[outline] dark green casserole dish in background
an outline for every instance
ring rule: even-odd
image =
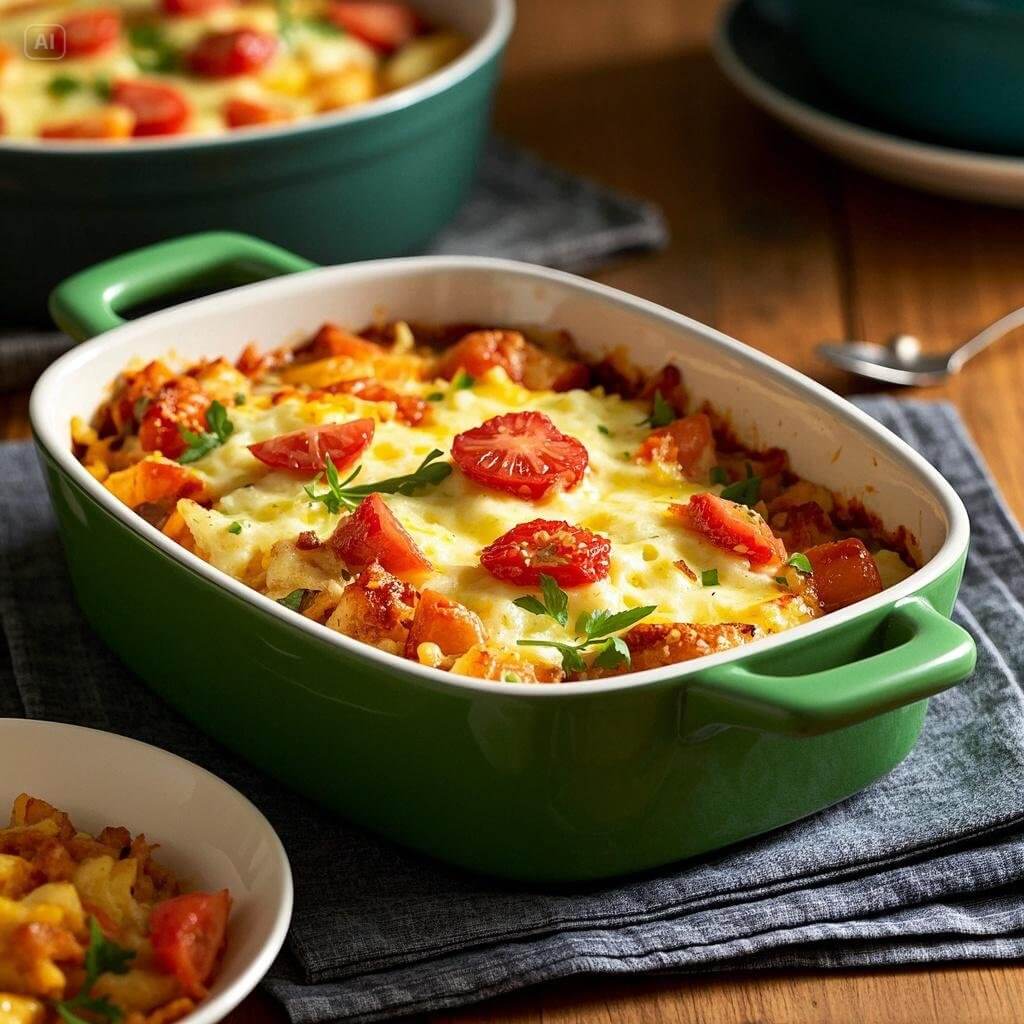
[[[916,743],[930,697],[970,674],[975,660],[972,639],[949,619],[966,557],[969,529],[965,507],[947,482],[910,447],[842,399],[790,368],[684,316],[595,283],[531,265],[468,257],[420,257],[318,269],[279,249],[237,235],[213,234],[165,244],[112,261],[65,283],[53,298],[57,321],[76,338],[100,335],[63,356],[39,379],[29,411],[80,605],[101,637],[157,692],[203,728],[258,766],[368,828],[427,853],[481,872],[532,880],[579,880],[641,870],[720,847],[793,821],[849,796],[893,768]],[[745,437],[788,450],[793,471],[864,505],[890,527],[905,525],[916,537],[923,565],[906,579],[856,604],[756,642],[695,660],[608,679],[548,685],[488,681],[455,676],[370,647],[290,611],[186,551],[125,506],[78,462],[71,449],[71,417],[91,418],[111,381],[133,356],[149,360],[175,349],[184,360],[221,355],[234,359],[251,340],[267,346],[306,336],[325,321],[356,326],[382,315],[422,322],[539,325],[570,330],[585,358],[596,360],[627,341],[635,364],[651,373],[670,361],[678,365],[694,402],[709,401]],[[204,298],[123,325],[116,310],[240,268],[286,276]]]
[[[416,6],[438,23],[459,30],[474,42],[461,57],[421,82],[356,107],[283,126],[252,129],[209,137],[179,136],[112,143],[0,139],[0,325],[46,321],[46,296],[63,277],[120,252],[192,231],[227,228],[254,232],[323,263],[406,254],[422,247],[454,214],[471,184],[488,127],[491,100],[514,15],[513,0],[422,0]]]

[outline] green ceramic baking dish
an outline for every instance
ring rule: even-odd
[[[417,7],[438,22],[461,30],[475,42],[457,61],[419,83],[357,107],[293,124],[208,137],[174,137],[119,143],[0,140],[0,323],[45,322],[47,293],[64,277],[118,253],[193,231],[228,229],[252,231],[322,263],[403,255],[421,249],[454,214],[472,182],[487,127],[501,56],[513,23],[513,0],[417,0]]]
[[[155,691],[204,729],[266,771],[360,824],[428,854],[483,872],[529,880],[581,880],[632,872],[714,849],[804,817],[859,790],[893,768],[914,747],[930,696],[969,675],[974,663],[973,641],[949,619],[969,543],[966,511],[948,484],[912,449],[843,400],[791,369],[686,317],[592,282],[534,266],[480,258],[422,257],[317,269],[280,249],[237,235],[213,234],[166,243],[94,268],[59,287],[52,304],[60,326],[86,341],[46,370],[31,398],[31,419],[79,602],[98,633]],[[92,414],[106,386],[131,356],[237,354],[251,339],[274,344],[310,332],[326,319],[357,325],[382,312],[422,321],[546,324],[568,329],[592,358],[628,339],[636,361],[653,370],[671,359],[681,367],[692,394],[728,412],[739,434],[789,449],[795,471],[864,502],[888,524],[903,524],[915,534],[926,562],[911,578],[859,604],[754,644],[693,662],[602,681],[550,686],[485,682],[452,676],[375,650],[293,614],[182,550],[117,501],[78,464],[70,451],[69,419]],[[227,291],[123,324],[116,310],[236,270],[281,277]]]

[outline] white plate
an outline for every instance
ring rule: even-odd
[[[819,147],[870,172],[899,183],[950,196],[1012,206],[1024,206],[1024,157],[996,155],[957,149],[893,134],[872,125],[862,110],[853,111],[819,79],[794,34],[783,22],[765,14],[765,5],[751,0],[738,0],[723,10],[713,42],[713,52],[722,71],[750,100]]]
[[[166,751],[117,735],[70,725],[17,719],[0,719],[0,820],[20,791],[39,797],[68,813],[77,827],[92,833],[107,825],[122,825],[160,845],[158,860],[198,890],[230,889],[233,903],[223,964],[207,998],[181,1024],[214,1024],[237,1006],[262,978],[282,946],[291,918],[293,896],[291,872],[283,846],[268,821],[246,798],[211,773]]]

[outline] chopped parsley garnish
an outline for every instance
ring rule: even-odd
[[[463,390],[472,388],[476,384],[476,379],[464,370],[460,369],[451,382],[451,388],[455,391]]]
[[[605,436],[610,437],[612,436],[611,432],[607,426],[603,424],[598,424],[597,427],[598,432]]]
[[[426,396],[426,400],[432,402],[438,402],[443,400],[445,396],[443,392],[432,392]]]
[[[653,407],[651,414],[636,425],[640,426],[649,426],[656,429],[667,426],[677,418],[673,406],[666,401],[659,390],[654,392]]]
[[[502,677],[502,682],[516,683],[521,681],[518,675],[512,672],[505,672]]]
[[[328,36],[340,36],[345,34],[343,29],[332,21],[326,18],[314,18],[303,19],[302,24],[319,35]]]
[[[292,591],[284,597],[277,600],[277,603],[295,612],[299,611],[306,594],[306,590],[301,588]]]
[[[95,918],[89,917],[90,942],[85,954],[85,977],[77,995],[70,999],[53,1002],[53,1008],[65,1024],[94,1024],[94,1018],[100,1018],[112,1024],[117,1024],[123,1017],[123,1011],[105,996],[99,997],[91,995],[94,984],[102,973],[125,974],[135,956],[135,951],[124,948],[106,939]],[[90,1016],[84,1019],[77,1011],[83,1011]]]
[[[728,477],[726,472],[723,467],[715,465],[717,466],[712,467],[710,474],[710,483],[718,485],[724,485],[728,483]]]
[[[113,85],[111,80],[108,76],[102,75],[98,75],[93,82],[92,87],[98,98],[106,102],[111,99],[113,92]]]
[[[707,569],[702,571],[701,576],[701,580],[703,588],[719,586],[719,573],[717,569]]]
[[[246,404],[246,395],[241,392],[237,392],[234,396],[234,401],[236,406],[241,406]]]
[[[628,451],[623,451],[621,454],[622,459],[629,462],[632,458],[632,454]]]
[[[761,486],[762,481],[760,477],[754,475],[751,466],[748,462],[746,468],[747,475],[745,479],[733,483],[724,488],[720,494],[721,498],[752,507],[760,500]]]
[[[176,70],[180,64],[180,56],[157,24],[145,23],[131,27],[128,32],[128,38],[132,51],[132,58],[142,72],[167,72]]]
[[[775,576],[773,579],[776,584],[787,589],[789,588],[789,581],[787,577],[783,576]]]
[[[807,575],[812,574],[813,570],[812,566],[807,556],[804,553],[796,552],[787,560],[786,565],[790,566],[803,575]]]
[[[644,606],[613,613],[602,608],[579,614],[574,625],[575,643],[541,640],[518,640],[518,646],[552,647],[560,652],[563,669],[568,673],[578,673],[587,670],[581,652],[593,647],[597,647],[597,655],[593,662],[596,667],[611,669],[630,665],[630,655],[628,647],[621,637],[612,635],[633,625],[656,610],[656,606]],[[514,600],[515,605],[533,614],[548,616],[564,628],[568,622],[568,596],[551,576],[541,574],[539,579],[543,601],[531,595]]]
[[[305,492],[312,501],[322,502],[330,513],[339,514],[343,508],[355,509],[365,497],[374,492],[411,495],[426,487],[439,484],[452,473],[451,464],[434,462],[444,453],[434,448],[424,459],[413,473],[356,486],[349,486],[362,470],[361,465],[342,481],[330,456],[326,455],[324,476],[328,491],[316,494],[314,485],[305,485]]]
[[[46,87],[47,94],[55,98],[62,98],[82,88],[84,84],[82,80],[71,75],[65,74],[59,74],[52,78]]]
[[[239,535],[242,531],[242,524],[237,521],[233,521],[227,528],[227,532],[234,535]]]
[[[189,431],[183,427],[179,427],[180,434],[188,449],[178,458],[179,463],[186,464],[192,463],[205,456],[226,442],[234,431],[234,425],[228,417],[225,407],[215,399],[207,409],[206,417],[210,430],[200,433]]]

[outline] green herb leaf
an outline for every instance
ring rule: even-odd
[[[225,407],[218,401],[214,400],[207,409],[206,417],[210,430],[199,434],[179,426],[180,435],[187,445],[187,449],[178,459],[179,463],[186,464],[195,462],[226,442],[234,432],[234,425],[228,417]]]
[[[129,28],[128,39],[132,52],[132,58],[141,71],[148,72],[170,72],[178,69],[181,62],[180,54],[169,41],[159,26],[154,23],[143,23]]]
[[[602,629],[603,624],[610,616],[610,612],[603,609],[598,609],[582,613],[576,618],[575,629],[576,634],[584,636],[589,640],[596,636],[601,635],[606,631]]]
[[[301,588],[292,591],[284,597],[277,600],[277,603],[295,612],[299,611],[306,594],[306,590]]]
[[[471,388],[476,384],[476,379],[461,368],[451,382],[451,387],[453,391],[457,391]]]
[[[654,395],[652,413],[636,425],[641,426],[646,425],[656,429],[666,426],[677,418],[673,405],[666,401],[659,390]]]
[[[236,406],[241,406],[246,404],[246,395],[241,392],[236,392],[234,396],[234,401]]]
[[[760,499],[761,485],[762,481],[760,477],[753,475],[751,465],[747,463],[747,479],[732,483],[721,491],[720,497],[751,507],[757,504]]]
[[[332,21],[326,18],[308,18],[302,19],[301,24],[319,35],[334,37],[345,35],[344,30]]]
[[[444,392],[432,392],[426,396],[426,400],[432,402],[438,402],[442,401],[445,397]]]
[[[631,659],[629,648],[622,638],[615,636],[607,639],[602,645],[594,662],[597,667],[607,669],[613,669],[623,665],[629,666]]]
[[[716,465],[710,470],[710,483],[718,485],[724,485],[728,483],[728,476],[724,468]]]
[[[112,1024],[117,1024],[123,1016],[121,1009],[105,997],[95,997],[90,993],[98,977],[104,973],[125,974],[136,955],[134,950],[124,948],[105,938],[95,917],[89,917],[90,942],[85,954],[85,977],[78,995],[70,999],[53,1002],[53,1008],[65,1024],[96,1024],[91,1020],[81,1017],[76,1011],[80,1010],[95,1017],[101,1018]]]
[[[242,531],[242,524],[237,521],[233,521],[227,528],[227,532],[234,535],[239,535]]]
[[[550,575],[540,574],[539,580],[545,606],[549,615],[560,625],[564,627],[568,620],[568,595]]]
[[[702,587],[713,587],[719,585],[719,574],[717,569],[707,569],[702,571],[701,576]]]
[[[522,646],[547,647],[557,649],[561,654],[563,670],[567,673],[575,673],[585,671],[586,666],[580,654],[580,648],[569,644],[554,641],[536,640],[519,640],[517,645]]]
[[[597,427],[598,432],[605,436],[609,437],[613,436],[611,432],[608,427],[603,424],[598,424]]]
[[[806,554],[798,552],[789,557],[786,563],[800,573],[804,575],[808,575],[813,573],[813,568]]]
[[[548,615],[547,609],[543,603],[537,598],[531,595],[527,595],[513,600],[514,605],[534,615]]]
[[[591,627],[591,631],[587,635],[589,639],[594,639],[624,630],[656,611],[657,606],[643,606],[608,615],[599,623]]]
[[[93,90],[98,98],[107,103],[111,99],[113,92],[113,84],[110,78],[105,75],[98,75],[93,81],[92,86]]]
[[[773,581],[780,586],[789,589],[789,582],[786,576],[775,576]]]
[[[82,80],[71,75],[65,74],[58,74],[50,80],[46,87],[47,94],[55,98],[62,98],[81,89],[84,84]]]
[[[447,463],[434,461],[444,454],[435,448],[423,460],[413,473],[356,486],[349,486],[362,470],[360,465],[344,480],[340,480],[336,469],[329,455],[325,459],[325,474],[328,492],[316,493],[313,485],[306,485],[304,489],[311,500],[322,502],[331,514],[338,514],[342,507],[354,509],[371,493],[399,493],[405,495],[412,495],[428,487],[438,485],[452,473],[452,466]]]

